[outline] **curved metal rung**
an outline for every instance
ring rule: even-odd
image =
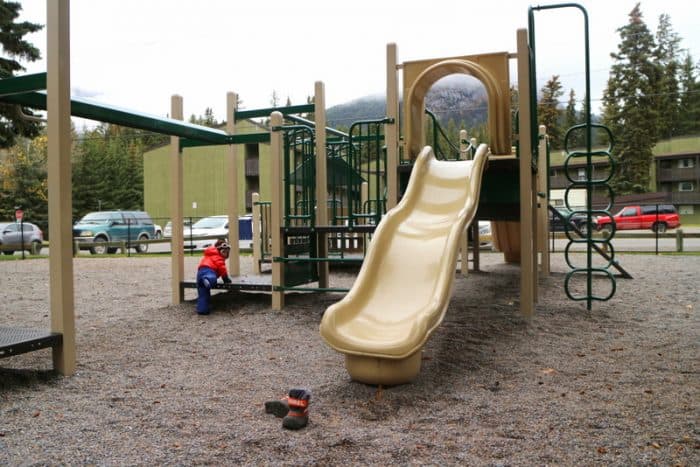
[[[574,301],[588,301],[592,300],[601,301],[606,301],[612,298],[616,291],[616,281],[612,273],[608,270],[604,268],[577,268],[566,274],[564,288],[566,294],[568,298]],[[594,295],[590,289],[583,295],[576,296],[571,293],[569,285],[571,278],[578,274],[586,274],[587,280],[590,275],[596,275],[607,278],[610,281],[611,287],[610,293],[606,296],[600,296]]]
[[[567,131],[564,140],[564,147],[567,154],[563,164],[565,176],[569,183],[565,193],[565,204],[567,208],[572,209],[568,199],[572,189],[585,188],[587,197],[587,205],[585,210],[580,209],[572,212],[567,216],[567,223],[574,214],[586,214],[587,229],[583,238],[576,238],[567,228],[566,233],[568,240],[564,253],[566,263],[572,270],[566,275],[564,291],[571,300],[580,301],[587,301],[589,311],[593,300],[600,301],[606,301],[613,297],[616,290],[616,283],[614,277],[608,270],[611,266],[615,268],[617,263],[614,257],[614,248],[611,241],[617,230],[613,219],[612,224],[612,230],[606,238],[598,239],[592,237],[593,213],[613,218],[609,211],[614,201],[614,192],[608,183],[613,176],[615,165],[611,152],[614,142],[613,134],[606,126],[595,124],[584,124],[574,126]],[[588,135],[593,127],[604,130],[609,138],[609,143],[607,148],[603,150],[592,150],[589,143],[586,151],[569,151],[569,144],[570,136],[574,131],[582,128],[587,130]],[[610,173],[606,178],[594,179],[592,175],[592,156],[606,156],[610,163]],[[612,285],[610,294],[604,297],[593,294],[593,276],[603,274],[611,281]],[[586,157],[587,170],[584,180],[573,180],[568,172],[569,165],[572,160]],[[594,188],[603,188],[607,189],[610,201],[604,210],[592,210],[591,199]],[[586,267],[576,267],[570,256],[571,245],[586,243]],[[586,274],[586,292],[582,295],[574,296],[568,286],[572,276]],[[602,253],[601,254],[607,261],[604,267],[592,267],[592,257],[593,249],[600,253],[600,245],[608,252],[607,257]]]
[[[614,248],[612,244],[608,241],[610,240],[600,241],[605,244],[605,246],[608,250],[608,258],[604,258],[607,260],[607,264],[603,266],[599,267],[606,270],[611,267],[615,267],[617,262],[614,258]],[[567,264],[572,270],[577,269],[587,269],[576,265],[571,260],[569,256],[569,250],[571,246],[575,244],[575,242],[569,242],[565,248],[565,260]]]

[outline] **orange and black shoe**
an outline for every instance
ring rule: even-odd
[[[311,391],[304,389],[290,389],[287,399],[289,410],[288,414],[284,417],[282,425],[284,428],[296,430],[305,427],[308,422],[308,408],[311,396]]]
[[[274,414],[276,417],[281,418],[287,415],[289,411],[288,398],[284,397],[283,399],[279,400],[273,400],[265,402],[265,412]]]

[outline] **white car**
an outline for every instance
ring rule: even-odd
[[[202,218],[190,226],[184,226],[184,248],[188,250],[202,250],[214,244],[218,238],[225,238],[229,241],[228,236],[229,232],[228,223],[228,216],[224,215],[219,215]],[[252,248],[252,216],[248,215],[239,217],[239,249],[248,249]]]
[[[224,215],[208,217],[202,218],[190,226],[185,226],[183,234],[184,236],[184,248],[188,250],[202,250],[214,244],[218,238],[228,238],[228,216]]]
[[[479,245],[480,249],[492,249],[492,242],[491,221],[479,221]]]
[[[169,221],[165,224],[165,226],[163,230],[163,238],[171,238],[172,236],[172,223],[173,222]],[[183,223],[185,227],[185,231],[188,231],[189,227],[191,224],[191,222],[189,218],[185,219],[183,219]]]

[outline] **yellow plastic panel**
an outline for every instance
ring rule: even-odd
[[[343,299],[326,310],[320,326],[320,334],[331,347],[347,355],[346,366],[353,379],[372,384],[398,384],[413,380],[420,368],[420,350],[442,320],[451,296],[456,267],[460,236],[476,212],[483,170],[488,157],[487,145],[480,145],[473,161],[437,161],[431,148],[426,145],[416,160],[406,192],[400,203],[386,214],[378,226],[358,276],[351,290]]]
[[[406,123],[405,127],[406,139],[414,144],[407,144],[409,157],[414,158],[425,143],[422,134],[424,118],[424,107],[423,98],[433,84],[443,77],[453,74],[463,74],[473,76],[483,84],[488,96],[488,125],[491,143],[490,152],[495,155],[511,155],[511,121],[510,100],[509,53],[505,52],[403,62],[403,95],[406,106]],[[420,100],[417,106],[413,99],[417,94]]]

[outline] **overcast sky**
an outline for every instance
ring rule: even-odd
[[[399,62],[420,59],[516,50],[516,30],[527,26],[528,6],[549,4],[515,0],[433,0],[413,3],[406,0],[297,0],[293,1],[175,0],[71,0],[71,83],[73,95],[144,113],[167,116],[172,94],[183,95],[186,118],[211,107],[218,120],[225,119],[226,93],[233,90],[241,96],[245,109],[270,107],[273,89],[284,104],[288,96],[294,104],[303,104],[314,91],[314,81],[325,82],[327,107],[372,94],[385,94],[386,44],[392,42],[398,45]],[[542,11],[535,13],[538,89],[554,74],[560,75],[565,91],[574,88],[580,100],[584,94],[583,15],[576,9]],[[636,0],[591,0],[578,2],[588,10],[589,22],[593,109],[602,95],[611,62],[610,53],[615,52],[620,39],[616,29],[625,25]],[[697,0],[641,0],[641,8],[648,27],[655,33],[660,13],[669,13],[674,29],[683,40],[680,46],[689,50],[696,62],[700,59],[700,29],[697,25]],[[19,0],[23,7],[21,19],[46,25],[46,0]],[[46,54],[46,36],[43,32],[26,37]],[[46,71],[45,59],[25,66],[28,72]]]

